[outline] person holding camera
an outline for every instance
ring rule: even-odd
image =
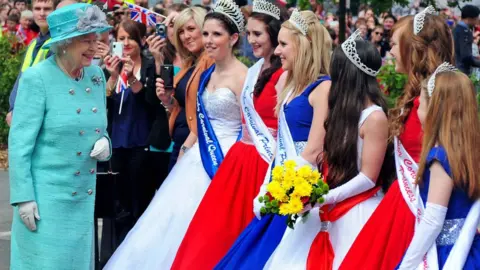
[[[107,94],[111,100],[111,105],[109,109],[109,115],[111,122],[111,135],[113,151],[112,162],[112,170],[119,173],[119,200],[122,208],[119,212],[126,216],[130,224],[126,226],[127,231],[139,217],[147,206],[155,190],[150,187],[150,181],[147,173],[148,169],[148,153],[149,137],[155,117],[155,111],[148,93],[155,91],[155,66],[152,60],[149,60],[141,54],[146,30],[143,24],[130,20],[125,20],[120,23],[116,38],[117,42],[112,44],[112,55],[107,56],[104,60],[108,73]],[[163,136],[159,136],[159,147],[168,147],[170,142],[168,129],[165,129]],[[163,114],[165,124],[167,118],[165,110]]]
[[[213,64],[214,60],[204,53],[204,50],[201,31],[206,13],[205,9],[198,7],[190,7],[177,14],[173,13],[168,16],[166,22],[174,21],[174,43],[178,53],[183,61],[182,69],[175,77],[173,81],[173,85],[166,85],[164,78],[157,78],[156,87],[156,92],[157,96],[165,108],[170,112],[169,125],[169,129],[174,145],[170,159],[169,170],[174,166],[179,158],[195,144],[197,137],[196,98],[201,74]]]

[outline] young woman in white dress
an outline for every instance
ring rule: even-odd
[[[229,0],[219,0],[211,13],[207,14],[203,27],[202,33],[205,50],[209,56],[215,59],[216,64],[204,72],[200,81],[197,103],[198,141],[177,163],[168,176],[145,212],[106,265],[104,269],[169,269],[190,222],[223,157],[237,140],[241,127],[241,118],[239,100],[247,71],[247,67],[237,60],[233,53],[235,46],[238,42],[240,33],[244,28],[244,21],[243,16],[238,6]]]
[[[375,77],[381,65],[381,58],[379,53],[371,43],[358,39],[359,35],[358,31],[333,52],[330,68],[332,83],[328,99],[328,114],[325,124],[326,134],[324,144],[323,160],[327,163],[328,169],[326,180],[331,190],[324,196],[325,202],[318,221],[318,208],[314,208],[305,223],[300,218],[294,230],[288,228],[279,245],[267,264],[265,269],[337,269],[353,241],[380,201],[382,196],[377,196],[380,187],[376,183],[382,167],[387,147],[388,131],[387,106]]]

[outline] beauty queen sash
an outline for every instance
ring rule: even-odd
[[[242,92],[241,101],[244,117],[249,135],[250,135],[258,153],[271,167],[274,158],[276,143],[276,141],[263,121],[256,111],[254,106],[253,97],[253,91],[264,62],[263,58],[248,70],[246,81]]]
[[[223,152],[210,122],[203,103],[202,96],[206,88],[208,82],[215,68],[215,65],[213,65],[201,75],[197,98],[197,112],[198,134],[198,140],[201,159],[205,170],[211,179],[212,179],[224,158]]]
[[[419,187],[414,184],[418,170],[418,166],[405,149],[397,137],[395,137],[395,159],[397,175],[402,195],[408,206],[416,218],[415,227],[418,226],[424,212],[424,206],[423,201],[419,193]],[[464,224],[443,268],[445,270],[462,269],[471,247],[475,235],[477,231],[477,227],[480,217],[480,201],[476,201],[472,206],[467,216]],[[425,255],[421,263],[416,270],[435,270],[439,269],[438,262],[438,256],[435,242]]]

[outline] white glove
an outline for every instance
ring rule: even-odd
[[[96,159],[100,161],[103,161],[107,159],[110,155],[110,145],[109,140],[105,137],[100,138],[102,139],[97,140],[91,153],[90,152],[90,157]]]
[[[253,204],[253,211],[257,219],[261,220],[261,208],[265,205],[264,203],[260,203],[259,198],[264,196],[267,192],[267,187],[268,183],[264,183],[260,188],[260,190],[258,194],[255,198]]]
[[[436,239],[442,230],[448,208],[440,205],[427,202],[424,215],[415,231],[414,235],[409,247],[406,252],[399,269],[416,269],[422,262],[423,258],[425,255],[435,242]]]
[[[376,185],[376,184],[360,171],[359,174],[344,184],[329,191],[324,197],[324,204],[334,204],[345,200],[351,197],[355,196],[372,188]]]
[[[301,156],[300,154],[293,159],[297,165],[297,169],[298,169],[306,165],[310,166],[313,170],[316,169],[317,169],[317,165],[312,164]]]
[[[36,224],[35,219],[40,220],[40,216],[39,216],[37,203],[34,201],[31,201],[27,202],[19,203],[18,206],[19,215],[22,220],[26,226],[26,227],[32,231],[36,231]]]

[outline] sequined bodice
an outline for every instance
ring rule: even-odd
[[[234,93],[229,88],[220,88],[211,93],[206,89],[202,95],[202,99],[211,124],[215,131],[216,137],[227,136],[237,136],[241,128],[241,119],[240,106]]]

